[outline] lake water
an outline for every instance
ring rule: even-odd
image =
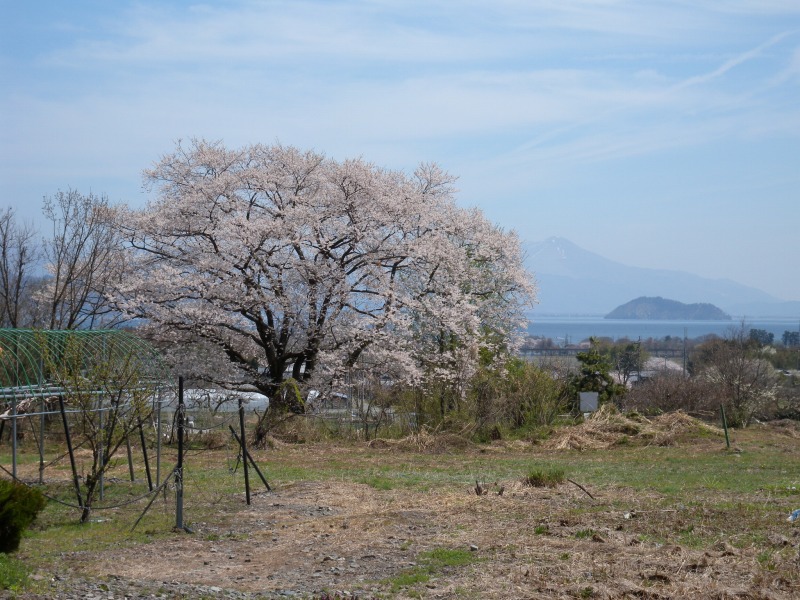
[[[724,337],[733,330],[739,330],[742,320],[723,321],[629,320],[605,319],[601,317],[534,316],[527,327],[529,335],[550,338],[559,345],[563,345],[566,337],[568,343],[577,343],[592,336],[616,339],[627,338],[633,340],[650,338],[661,339],[667,336],[683,339],[684,333],[691,339],[711,334]],[[800,327],[800,319],[763,319],[744,320],[745,327],[749,329],[762,329],[774,334],[776,342],[781,340],[785,331],[798,331]]]

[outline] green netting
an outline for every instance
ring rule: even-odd
[[[12,396],[21,397],[41,393],[56,385],[53,375],[54,369],[91,373],[100,365],[109,365],[134,362],[139,373],[153,383],[168,379],[168,371],[159,354],[148,342],[127,331],[117,330],[44,330],[0,329],[0,398]]]

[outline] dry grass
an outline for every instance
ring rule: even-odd
[[[715,436],[723,434],[721,430],[687,415],[681,411],[666,414],[650,419],[637,414],[627,415],[620,412],[611,404],[605,404],[581,424],[577,426],[563,429],[544,443],[547,449],[562,450],[593,450],[608,449],[621,444],[636,443],[660,446],[669,446],[677,443],[683,437],[693,434],[702,433]]]
[[[433,433],[424,429],[420,432],[398,439],[385,439],[381,438],[370,441],[368,445],[373,449],[394,449],[406,452],[415,452],[436,454],[468,450],[474,448],[475,444],[466,437],[453,433]]]
[[[781,420],[770,422],[762,426],[774,432],[793,438],[800,438],[800,422],[788,419],[781,419]]]

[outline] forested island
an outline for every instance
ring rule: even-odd
[[[731,320],[732,317],[711,303],[700,303],[686,304],[681,302],[660,297],[640,297],[618,307],[606,315],[606,319],[668,320]]]

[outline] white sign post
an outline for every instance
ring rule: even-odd
[[[585,414],[596,411],[598,407],[598,392],[579,392],[580,402],[580,411]]]

